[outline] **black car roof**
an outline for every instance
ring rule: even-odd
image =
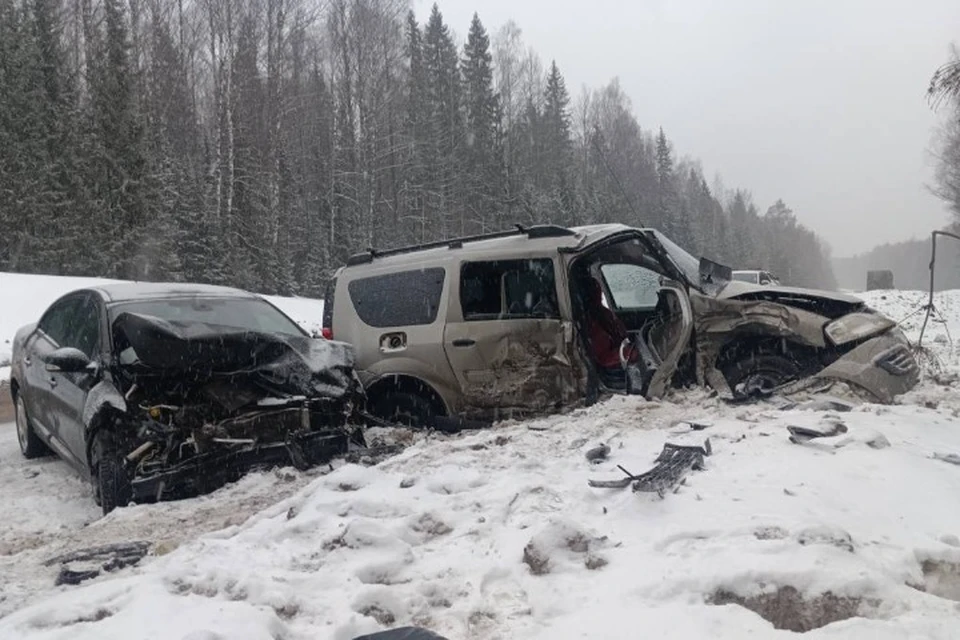
[[[98,292],[106,302],[114,303],[198,296],[240,298],[252,299],[259,298],[255,294],[236,288],[218,286],[181,283],[147,283],[133,282],[102,285],[88,288]]]

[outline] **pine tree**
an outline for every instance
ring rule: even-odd
[[[696,238],[693,232],[693,215],[689,207],[680,200],[674,170],[674,163],[670,144],[661,126],[658,133],[656,142],[657,192],[657,223],[663,232],[682,245],[691,245]]]
[[[575,222],[576,211],[571,182],[571,141],[569,104],[570,100],[563,77],[555,61],[552,61],[547,78],[544,100],[544,106],[540,124],[543,174],[542,188],[547,192],[548,205],[553,214],[549,216],[556,222],[562,224],[571,224]]]
[[[124,18],[124,9],[120,0],[104,0],[105,32],[96,49],[96,58],[90,62],[92,102],[92,118],[96,133],[96,153],[94,174],[95,196],[103,205],[108,217],[100,222],[96,235],[108,244],[103,249],[105,275],[135,279],[144,275],[144,260],[140,253],[147,219],[145,203],[147,171],[143,150],[143,126],[137,109],[136,82],[130,61],[130,45]]]
[[[429,120],[426,70],[424,65],[422,33],[412,10],[407,14],[406,29],[406,55],[409,63],[406,92],[406,116],[404,126],[405,135],[406,163],[405,217],[403,227],[407,231],[402,235],[409,242],[424,242],[427,236],[428,223],[427,219],[428,211],[426,188],[430,155]]]
[[[465,191],[464,205],[473,227],[469,232],[486,230],[503,226],[499,216],[497,197],[500,190],[499,153],[497,142],[499,126],[499,115],[498,100],[493,91],[492,57],[489,48],[489,38],[477,14],[473,15],[461,65],[463,78],[463,98],[465,109],[465,125],[466,143],[463,148],[463,164]]]
[[[462,235],[466,229],[467,216],[462,206],[462,173],[459,160],[463,140],[462,97],[460,76],[457,52],[451,35],[436,4],[434,4],[426,28],[423,41],[424,67],[427,85],[429,128],[429,155],[428,168],[430,179],[431,208],[440,224],[435,232],[442,236]]]

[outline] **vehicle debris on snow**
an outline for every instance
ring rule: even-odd
[[[712,448],[709,437],[702,446],[689,446],[666,443],[656,459],[654,468],[640,475],[634,475],[619,465],[616,465],[627,477],[616,480],[588,480],[589,486],[596,488],[625,488],[632,483],[634,492],[655,492],[663,499],[665,493],[681,483],[690,471],[704,469],[704,457],[712,455]]]

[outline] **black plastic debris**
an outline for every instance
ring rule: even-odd
[[[829,428],[820,429],[807,427],[793,426],[786,427],[790,433],[790,441],[795,444],[803,444],[815,438],[832,437],[847,433],[848,429],[843,423],[837,422],[829,423]]]
[[[619,469],[627,476],[623,479],[606,481],[602,480],[588,480],[589,486],[597,488],[625,488],[632,483],[634,492],[656,492],[661,498],[681,482],[690,471],[704,469],[704,457],[713,454],[709,438],[704,441],[704,446],[685,446],[666,443],[658,456],[652,469],[640,475],[634,475],[618,464]]]
[[[588,461],[596,463],[606,459],[609,455],[611,450],[607,444],[600,444],[600,445],[590,449],[585,454],[585,456]]]
[[[355,637],[353,640],[447,640],[447,639],[427,629],[416,627],[403,627]]]
[[[99,570],[82,570],[76,571],[63,567],[59,573],[55,581],[55,586],[68,585],[77,585],[84,581],[95,578],[100,574]]]
[[[111,572],[130,566],[136,565],[147,553],[152,543],[146,541],[129,542],[112,544],[72,551],[44,561],[45,566],[61,565],[61,569],[56,580],[55,584],[76,585],[83,581],[97,577],[101,571]],[[83,563],[83,568],[76,568],[69,566],[73,563]]]
[[[934,453],[934,458],[941,461],[956,465],[960,465],[960,455],[953,453],[946,454],[940,453]]]

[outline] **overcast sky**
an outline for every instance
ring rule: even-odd
[[[948,59],[950,42],[960,42],[960,0],[799,0],[438,0],[442,14],[462,42],[474,10],[492,35],[510,18],[522,28],[525,43],[536,49],[547,65],[555,57],[574,100],[583,85],[597,88],[616,76],[632,100],[638,120],[647,130],[662,126],[680,154],[699,157],[710,180],[719,172],[727,187],[749,188],[760,211],[781,197],[802,221],[826,239],[838,257],[864,251],[877,244],[923,236],[949,219],[944,205],[925,189],[932,182],[933,164],[929,154],[939,116],[930,110],[923,95],[933,70]],[[433,0],[413,0],[420,23],[427,19]]]

